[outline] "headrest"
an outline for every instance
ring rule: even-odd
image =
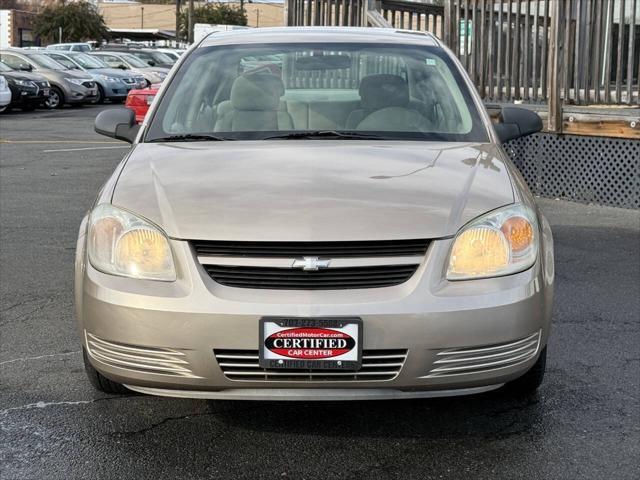
[[[277,110],[279,105],[280,98],[284,93],[284,85],[280,77],[269,74],[256,74],[252,75],[239,76],[232,85],[230,97],[231,103],[234,109],[239,110],[257,111],[272,110]]]
[[[409,103],[409,92],[407,82],[399,76],[390,74],[377,74],[362,78],[359,89],[359,94],[361,98],[362,107],[368,110],[376,110],[392,106],[406,107]]]

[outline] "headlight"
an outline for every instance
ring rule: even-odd
[[[16,79],[15,81],[14,79],[15,84],[21,86],[28,86],[32,87],[35,86],[32,81]]]
[[[116,82],[120,80],[120,79],[114,77],[110,77],[106,75],[100,75],[99,77],[103,80],[111,82]]]
[[[105,273],[140,279],[167,281],[176,281],[176,274],[172,254],[167,237],[159,228],[140,218],[128,212],[116,208],[109,204],[101,204],[91,212],[89,224],[88,245],[88,251],[89,259],[94,268]]]
[[[447,274],[447,280],[460,280],[491,277],[506,275],[525,270],[532,266],[536,259],[538,248],[538,226],[535,213],[528,207],[521,204],[516,204],[493,211],[469,223],[459,231],[455,239],[450,253]]]
[[[70,83],[77,85],[82,85],[83,82],[86,81],[86,80],[74,78],[66,78],[65,76],[65,80]]]
[[[153,73],[158,76],[158,77],[162,79],[166,78],[167,74],[163,72],[154,71]]]

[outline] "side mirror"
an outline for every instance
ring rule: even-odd
[[[509,106],[501,108],[501,112],[499,117],[500,123],[494,124],[494,128],[499,139],[503,143],[541,131],[543,127],[542,121],[539,115],[535,112],[526,108]]]
[[[116,67],[122,70],[127,70],[128,68],[127,66],[123,64],[120,64]]]
[[[146,63],[148,63],[148,65],[152,67],[156,65],[156,63],[154,61],[150,60]]]
[[[18,66],[18,70],[23,71],[31,72],[33,69],[32,65],[23,63]]]
[[[125,107],[121,107],[102,111],[98,114],[95,120],[94,129],[98,134],[132,143],[134,142],[140,127],[135,121],[135,115],[133,111]]]

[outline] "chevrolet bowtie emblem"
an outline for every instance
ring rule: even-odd
[[[292,268],[300,268],[306,271],[316,271],[321,268],[325,268],[329,267],[330,260],[321,260],[317,257],[303,257],[303,259],[295,259],[292,265]]]

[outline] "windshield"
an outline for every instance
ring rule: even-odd
[[[130,54],[133,55],[146,62],[152,61],[156,64],[172,64],[175,62],[171,58],[164,54],[159,52],[141,51],[135,51]]]
[[[29,54],[28,58],[39,67],[41,68],[55,70],[67,70],[68,68],[54,60],[45,54],[35,53],[37,54]]]
[[[69,56],[78,64],[83,68],[88,69],[97,69],[110,68],[104,62],[97,57],[93,57],[89,55],[82,53],[76,54],[70,54]]]
[[[11,72],[12,70],[12,69],[8,67],[8,66],[1,62],[0,63],[0,72]]]
[[[487,142],[487,133],[470,93],[457,67],[441,48],[403,45],[351,44],[347,43],[326,44],[283,44],[227,46],[202,48],[192,53],[169,85],[151,122],[146,141],[188,136],[193,142],[215,133],[216,139],[255,140],[273,138],[401,139]]]
[[[143,68],[148,67],[150,66],[135,56],[127,53],[121,53],[117,55],[122,58],[133,67],[138,68]]]

